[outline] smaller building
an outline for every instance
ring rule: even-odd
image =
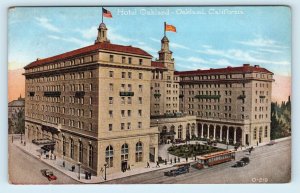
[[[17,130],[17,124],[19,120],[20,117],[24,117],[25,103],[25,98],[22,98],[20,94],[20,97],[16,100],[14,100],[8,103],[8,113],[9,131],[10,135],[11,133],[15,133]],[[18,115],[19,113],[19,117]]]

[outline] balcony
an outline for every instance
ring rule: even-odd
[[[56,91],[46,91],[48,92],[44,92],[44,96],[47,97],[60,97],[61,93],[62,92]]]
[[[185,95],[181,94],[180,93],[179,98],[183,98],[184,96]]]
[[[35,92],[29,92],[29,96],[33,97],[34,95],[35,97]]]
[[[222,96],[220,95],[196,95],[195,98],[200,99],[218,99]]]
[[[121,90],[120,95],[121,96],[134,96],[134,92],[122,92]]]
[[[85,93],[84,91],[76,91],[75,94],[76,99],[77,98],[81,98],[84,97]]]
[[[259,98],[265,98],[267,96],[261,95],[260,94]]]
[[[240,95],[239,94],[238,99],[245,99],[247,97],[244,95]]]
[[[158,93],[155,93],[154,95],[155,99],[156,97],[160,97],[162,95]]]

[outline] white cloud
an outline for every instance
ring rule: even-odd
[[[54,25],[50,23],[50,20],[44,17],[36,17],[35,19],[37,20],[38,24],[44,28],[54,32],[60,32],[60,29],[55,26]]]
[[[250,54],[250,52],[245,51],[238,49],[221,50],[213,49],[207,49],[205,50],[198,50],[197,52],[210,55],[214,55],[227,58],[233,60],[241,61],[244,63],[248,63],[267,64],[282,65],[287,66],[285,65],[290,65],[290,62],[286,60],[282,60],[280,61],[276,60],[271,60],[257,57],[256,55]]]
[[[170,41],[170,46],[171,48],[175,48],[176,49],[177,48],[190,50],[188,49],[191,49],[183,45],[177,43],[171,42]]]
[[[260,37],[258,37],[258,38],[250,40],[244,41],[235,41],[238,43],[244,45],[258,47],[262,47],[275,48],[280,49],[289,48],[287,47],[282,45],[278,42],[274,40]]]
[[[281,50],[271,49],[263,48],[259,48],[258,50],[263,52],[274,53],[283,53],[283,51]]]
[[[48,37],[52,39],[59,40],[63,41],[77,44],[83,47],[84,46],[90,45],[91,43],[87,41],[82,40],[72,37],[66,38],[52,35],[48,35]]]
[[[84,38],[89,39],[94,38],[94,40],[97,36],[98,30],[97,31],[97,26],[93,26],[91,27],[83,30],[81,29],[77,29],[74,31],[78,31],[83,37]]]
[[[160,43],[161,41],[158,39],[154,38],[150,38],[151,41],[152,39],[152,41]]]

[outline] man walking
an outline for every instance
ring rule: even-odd
[[[147,164],[147,168],[150,168],[150,165],[148,161]]]
[[[156,167],[160,167],[158,160],[156,163],[157,164]]]

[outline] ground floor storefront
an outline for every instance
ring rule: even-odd
[[[25,124],[25,139],[27,143],[31,143],[40,144],[41,148],[44,152],[46,146],[50,144],[42,144],[46,141],[52,144],[47,153],[51,156],[54,155],[70,163],[73,163],[75,167],[79,166],[83,169],[89,171],[95,175],[99,176],[120,172],[125,172],[129,170],[141,167],[146,167],[148,162],[156,162],[158,158],[158,133],[152,132],[153,133],[137,132],[131,136],[117,137],[109,137],[101,139],[95,137],[72,132],[47,125],[26,121]]]

